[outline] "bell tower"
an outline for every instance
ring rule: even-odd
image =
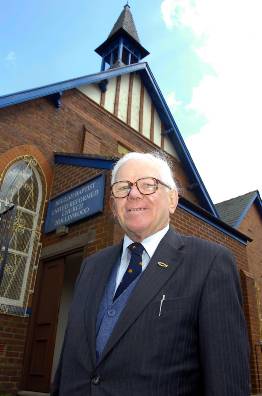
[[[101,70],[102,71],[109,69],[137,63],[150,53],[141,45],[128,2],[127,2],[112,29],[107,39],[98,47],[94,50],[102,57]]]

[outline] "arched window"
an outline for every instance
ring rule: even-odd
[[[19,159],[8,168],[4,176],[0,189],[0,212],[2,215],[0,222],[0,228],[2,228],[2,246],[0,246],[0,265],[2,265],[2,276],[0,279],[0,312],[22,315],[26,315],[29,297],[32,290],[36,271],[35,272],[40,247],[39,243],[41,228],[41,223],[45,198],[45,185],[42,172],[35,159],[29,156],[25,156],[21,159]],[[14,216],[9,216],[11,224],[9,224],[9,234],[3,237],[3,235],[8,229],[8,225],[5,216],[8,216],[8,208],[14,212]]]

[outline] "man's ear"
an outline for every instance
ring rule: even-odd
[[[170,214],[173,214],[174,213],[178,203],[178,194],[176,190],[173,190],[169,192],[169,210]]]

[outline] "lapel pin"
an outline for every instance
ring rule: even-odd
[[[168,264],[167,264],[163,262],[160,261],[157,263],[159,267],[164,268],[168,268]]]

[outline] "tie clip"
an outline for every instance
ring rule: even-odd
[[[160,261],[157,263],[159,267],[164,268],[168,268],[168,264],[167,264],[163,262]]]

